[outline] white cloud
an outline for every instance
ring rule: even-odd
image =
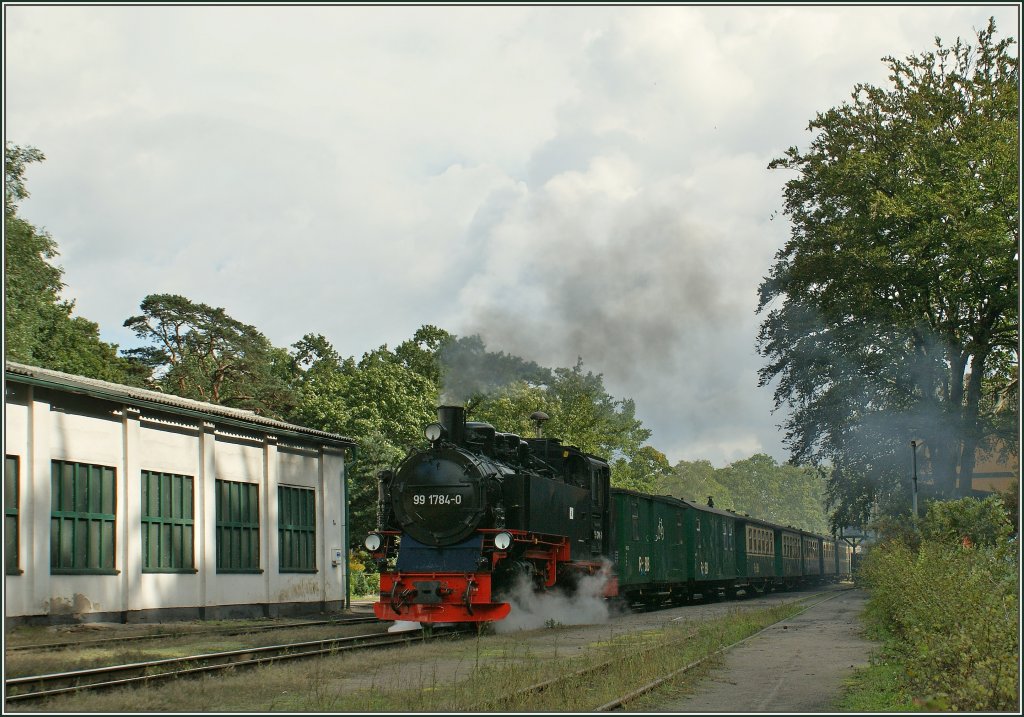
[[[221,307],[286,346],[310,330],[326,334],[344,355],[402,341],[426,322],[460,333],[480,332],[488,344],[549,365],[572,365],[579,354],[615,395],[636,398],[639,415],[672,460],[708,457],[718,464],[760,451],[783,457],[769,390],[756,388],[756,290],[788,228],[768,217],[780,207],[784,176],[765,167],[789,145],[807,145],[807,120],[846,99],[856,82],[885,83],[884,54],[900,57],[930,49],[934,36],[969,39],[994,14],[1003,33],[1017,32],[1017,8],[1004,6],[659,6],[653,7],[5,6],[5,139],[44,150],[48,160],[29,169],[25,217],[50,231],[60,246],[68,289],[81,314],[99,323],[107,340],[131,344],[121,325],[149,292],[174,292]]]

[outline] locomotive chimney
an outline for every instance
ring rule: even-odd
[[[438,420],[447,434],[450,441],[457,445],[463,445],[465,437],[465,409],[461,406],[440,406],[437,410]]]

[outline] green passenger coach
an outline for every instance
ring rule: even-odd
[[[698,595],[705,598],[756,594],[836,581],[849,575],[849,553],[834,540],[792,527],[783,527],[764,520],[670,496],[655,496],[620,488],[610,490],[610,546],[617,584],[615,593],[628,603],[653,605],[667,602],[682,603]]]
[[[611,493],[611,531],[612,559],[616,566],[619,593],[632,601],[654,603],[666,599],[683,599],[683,589],[692,576],[684,547],[687,543],[685,516],[685,504],[674,498],[652,496],[632,491],[612,488]]]
[[[721,593],[734,586],[737,576],[736,518],[734,514],[667,496],[652,496],[629,490],[612,488],[611,492],[613,561],[616,566],[619,595],[631,602],[655,603],[667,600],[682,602],[697,594],[704,596]]]

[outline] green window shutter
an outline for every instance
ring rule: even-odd
[[[194,509],[193,504],[194,480],[192,476],[143,470],[141,474],[142,498],[142,552],[144,572],[195,572],[194,551]]]
[[[218,572],[238,572],[245,573],[260,572],[259,561],[259,526],[258,485],[254,484],[221,480],[216,480],[216,547]]]
[[[53,460],[51,464],[51,573],[84,573],[115,574],[116,480],[116,469],[108,466]]]
[[[4,528],[5,538],[5,571],[7,575],[16,575],[21,573],[19,566],[19,457],[7,455],[5,459],[5,483],[4,490],[5,524]]]
[[[316,572],[315,545],[315,493],[313,489],[284,486],[279,486],[278,493],[279,549],[279,571],[284,572]]]

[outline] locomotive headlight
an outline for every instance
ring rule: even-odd
[[[513,537],[509,532],[502,532],[495,535],[494,542],[496,548],[503,551],[508,549],[512,545]]]
[[[382,536],[376,533],[371,533],[365,538],[364,545],[371,552],[375,552],[380,549],[383,542]]]
[[[443,432],[443,428],[440,423],[431,423],[425,427],[424,434],[427,440],[433,443],[439,440],[442,436]]]

